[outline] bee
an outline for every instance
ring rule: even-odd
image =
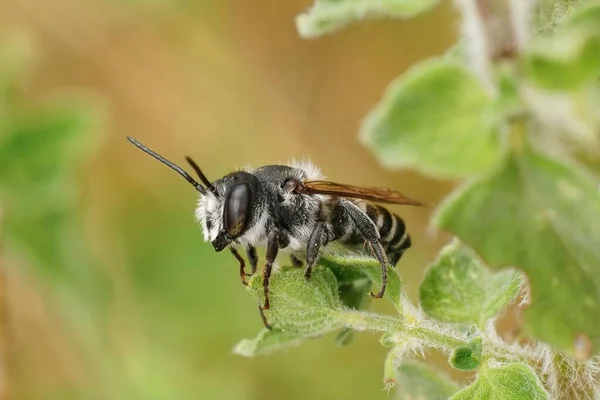
[[[385,208],[373,203],[383,203],[422,206],[421,202],[407,197],[396,191],[385,188],[367,188],[326,181],[320,170],[310,163],[293,163],[289,165],[269,165],[253,169],[248,168],[233,172],[211,183],[199,167],[189,156],[185,158],[200,179],[200,184],[180,167],[156,153],[131,137],[126,137],[132,144],[172,169],[185,178],[200,193],[195,215],[202,228],[205,241],[209,241],[218,253],[228,247],[239,264],[239,271],[242,283],[248,285],[247,277],[255,275],[258,263],[256,247],[266,248],[263,276],[264,303],[258,307],[265,327],[270,328],[264,313],[270,308],[269,281],[277,255],[281,252],[288,252],[295,267],[302,267],[304,263],[304,275],[308,280],[320,254],[327,246],[336,242],[348,248],[355,248],[365,244],[381,266],[381,289],[376,293],[369,293],[373,298],[381,298],[385,294],[387,279],[387,264],[395,266],[407,249],[411,247],[411,238],[402,219]],[[244,249],[251,266],[251,272],[247,274],[245,262],[238,251],[238,246]]]

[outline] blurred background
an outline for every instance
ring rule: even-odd
[[[237,263],[228,253],[215,253],[192,218],[197,194],[185,181],[126,142],[129,134],[178,164],[188,155],[197,160],[211,180],[239,166],[277,163],[310,157],[330,179],[360,185],[388,186],[435,205],[451,188],[451,183],[430,180],[409,171],[385,171],[356,140],[361,120],[378,101],[389,82],[419,60],[442,53],[455,41],[459,26],[450,4],[444,2],[433,11],[411,21],[389,20],[365,22],[316,40],[302,40],[295,30],[294,16],[311,6],[310,0],[5,0],[0,3],[0,42],[9,44],[0,61],[5,74],[18,73],[18,85],[3,86],[0,135],[0,213],[1,323],[1,399],[382,399],[394,396],[383,390],[382,377],[385,351],[374,334],[362,333],[347,347],[336,346],[333,334],[277,354],[247,360],[230,352],[239,339],[254,337],[262,326],[254,301],[239,281]],[[398,265],[407,291],[415,300],[424,268],[447,238],[428,232],[429,209],[395,208],[406,220],[415,244]],[[14,132],[43,132],[45,140],[19,140]],[[445,358],[432,351],[427,358],[443,366]],[[374,301],[371,310],[390,311],[384,303]],[[68,135],[60,136],[70,130],[81,132],[73,142]]]

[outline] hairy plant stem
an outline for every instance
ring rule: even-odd
[[[341,312],[341,319],[344,324],[356,330],[373,330],[396,334],[402,334],[417,339],[421,340],[430,346],[448,350],[463,346],[467,346],[468,342],[460,338],[441,333],[423,324],[409,324],[401,320],[386,316],[356,311],[352,310]]]

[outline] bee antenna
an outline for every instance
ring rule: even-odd
[[[130,142],[141,150],[167,166],[172,169],[183,177],[198,190],[201,194],[206,195],[206,189],[200,184],[191,177],[188,173],[178,166],[148,148],[136,140],[131,137],[127,136],[127,138]]]
[[[202,171],[198,165],[191,157],[187,156],[186,157],[187,161],[194,170],[199,177],[202,182],[212,193],[216,195],[216,190],[212,184],[207,178]]]

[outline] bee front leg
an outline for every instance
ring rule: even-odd
[[[382,298],[385,292],[387,281],[387,268],[388,262],[383,245],[382,245],[379,232],[373,221],[356,205],[344,199],[341,199],[337,206],[342,208],[347,214],[353,222],[357,229],[368,243],[376,258],[379,262],[381,267],[381,274],[382,286],[377,294],[370,293],[372,297],[378,298]]]
[[[247,279],[246,281],[246,276],[248,276],[245,272],[245,262],[243,258],[241,257],[236,248],[235,248],[231,246],[229,248],[234,257],[236,258],[239,263],[239,271],[241,280],[243,284],[247,286],[248,284]]]
[[[305,277],[307,280],[310,279],[315,262],[316,263],[321,247],[325,246],[328,242],[328,235],[326,227],[323,222],[318,222],[315,227],[310,236],[307,245],[306,260]]]
[[[265,267],[263,273],[263,288],[265,299],[264,304],[259,306],[260,313],[264,324],[266,328],[271,329],[271,328],[267,321],[264,311],[270,309],[269,288],[269,283],[273,264],[276,258],[278,251],[280,242],[279,229],[274,227],[268,234],[265,262]]]

